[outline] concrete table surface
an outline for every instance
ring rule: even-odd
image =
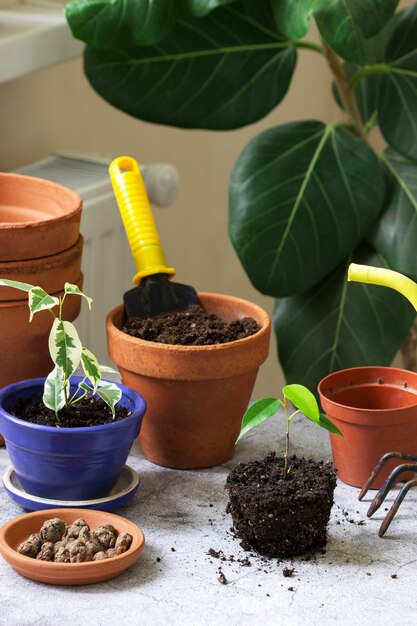
[[[380,539],[377,534],[380,523],[394,497],[391,493],[387,505],[370,520],[365,517],[373,491],[361,502],[357,501],[358,490],[339,482],[335,494],[335,502],[328,530],[328,544],[325,552],[310,559],[301,558],[267,561],[244,551],[230,531],[231,519],[225,512],[227,501],[224,485],[227,474],[236,463],[261,457],[273,449],[283,450],[283,420],[270,420],[248,435],[237,448],[234,459],[222,466],[200,471],[175,471],[156,466],[144,459],[136,442],[128,462],[141,475],[141,485],[133,500],[115,512],[137,523],[145,533],[146,546],[137,563],[119,577],[103,583],[81,587],[62,587],[40,584],[21,577],[0,558],[0,624],[8,626],[53,626],[162,625],[236,625],[269,624],[321,626],[329,624],[410,626],[417,624],[417,490],[411,490],[404,501],[385,538]],[[292,453],[318,458],[331,458],[327,434],[303,418],[295,420],[292,426]],[[24,513],[0,488],[1,524]],[[10,465],[5,448],[0,450],[0,472]],[[223,552],[227,560],[222,561],[207,554],[210,549]],[[283,567],[295,568],[292,577],[283,577]],[[219,583],[219,566],[228,584]],[[250,562],[249,567],[238,562],[247,556]]]

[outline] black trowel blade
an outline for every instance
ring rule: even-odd
[[[192,286],[171,282],[165,274],[156,274],[151,276],[144,278],[139,285],[126,292],[123,297],[127,318],[138,317],[144,319],[155,316],[161,313],[177,310],[184,310],[191,304],[199,304],[197,293]]]

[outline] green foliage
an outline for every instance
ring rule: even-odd
[[[284,456],[285,462],[284,475],[287,475],[288,467],[289,445],[289,433],[291,420],[297,413],[301,413],[308,419],[319,426],[332,433],[343,436],[340,430],[323,414],[321,414],[315,397],[308,388],[298,384],[285,385],[282,389],[283,396],[282,400],[274,398],[265,398],[253,403],[245,413],[242,419],[241,431],[236,443],[250,430],[256,427],[277,413],[280,406],[284,409],[286,424],[286,443]]]
[[[96,358],[90,351],[83,347],[75,326],[70,322],[62,320],[62,312],[65,299],[68,295],[74,295],[85,298],[91,310],[92,299],[81,292],[77,285],[66,283],[64,287],[64,295],[58,298],[47,294],[42,288],[25,283],[0,278],[0,286],[11,287],[28,293],[28,302],[30,313],[30,322],[37,312],[49,310],[54,319],[51,329],[48,342],[50,355],[55,367],[46,378],[44,387],[43,400],[44,405],[55,412],[57,422],[61,421],[58,414],[60,410],[78,402],[88,394],[97,394],[108,405],[112,412],[113,418],[115,417],[115,406],[121,397],[121,390],[112,383],[102,383],[101,378],[101,369]],[[85,375],[72,397],[69,396],[71,377],[81,363]],[[58,315],[52,310],[58,306]],[[110,371],[109,367],[102,370]]]
[[[288,382],[299,380],[313,389],[322,376],[336,369],[372,364],[388,365],[409,331],[414,316],[410,307],[399,294],[368,285],[345,289],[346,269],[349,260],[361,258],[417,278],[416,230],[417,202],[417,4],[398,13],[398,0],[182,0],[131,0],[71,0],[65,10],[74,35],[86,42],[85,69],[88,79],[100,95],[116,107],[141,119],[185,128],[230,129],[247,125],[265,116],[279,104],[289,88],[299,49],[319,53],[333,75],[335,97],[344,111],[342,123],[330,125],[311,119],[271,128],[250,141],[238,159],[230,179],[229,230],[234,247],[252,283],[262,292],[277,298],[274,319],[280,357]],[[377,124],[389,146],[381,156],[370,147],[368,133]],[[323,40],[318,44],[304,39],[313,19]]]

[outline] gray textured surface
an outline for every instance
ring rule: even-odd
[[[267,563],[250,555],[251,567],[244,567],[238,563],[221,562],[206,555],[210,547],[240,559],[246,555],[230,532],[231,521],[225,510],[227,499],[223,487],[228,471],[238,462],[260,457],[275,447],[277,440],[282,451],[282,436],[278,436],[278,423],[274,419],[248,435],[236,451],[235,458],[224,466],[196,472],[168,470],[151,464],[142,457],[136,443],[128,462],[141,474],[141,486],[132,503],[115,512],[136,522],[144,531],[147,544],[137,563],[119,577],[104,583],[82,587],[53,587],[25,580],[0,558],[0,623],[9,626],[22,625],[96,626],[114,624],[133,625],[246,625],[267,623],[289,625],[366,624],[417,625],[417,490],[411,491],[404,502],[385,539],[378,539],[377,532],[384,510],[368,521],[366,514],[370,497],[361,503],[357,501],[358,490],[339,483],[336,490],[326,552],[309,561],[301,559]],[[300,455],[327,459],[330,455],[327,435],[305,420],[297,420],[292,429],[293,451]],[[1,524],[23,513],[1,488]],[[0,469],[2,473],[9,464],[6,451],[0,449]],[[295,567],[292,578],[283,578],[283,566]],[[225,586],[217,580],[220,565],[228,581]]]

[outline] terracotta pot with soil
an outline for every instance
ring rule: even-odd
[[[221,464],[232,457],[236,439],[239,433],[242,416],[248,406],[259,367],[265,360],[269,351],[270,319],[266,312],[253,303],[231,296],[206,293],[198,293],[202,308],[229,322],[249,317],[256,321],[260,328],[255,333],[236,340],[210,345],[177,345],[158,343],[151,334],[151,341],[134,337],[121,331],[125,322],[123,305],[115,309],[108,315],[106,322],[109,355],[119,368],[123,383],[138,391],[147,399],[148,409],[139,440],[142,451],[149,460],[163,466],[182,469],[197,469]],[[189,335],[187,342],[194,341]]]
[[[417,373],[396,368],[369,366],[347,369],[332,373],[321,381],[318,388],[323,409],[328,416],[343,431],[344,439],[330,435],[334,462],[340,479],[345,483],[358,487],[363,486],[377,463],[385,453],[392,451],[416,455],[417,447]],[[378,489],[395,466],[401,463],[401,460],[391,460],[373,483],[372,488]],[[403,474],[402,479],[407,479]]]

